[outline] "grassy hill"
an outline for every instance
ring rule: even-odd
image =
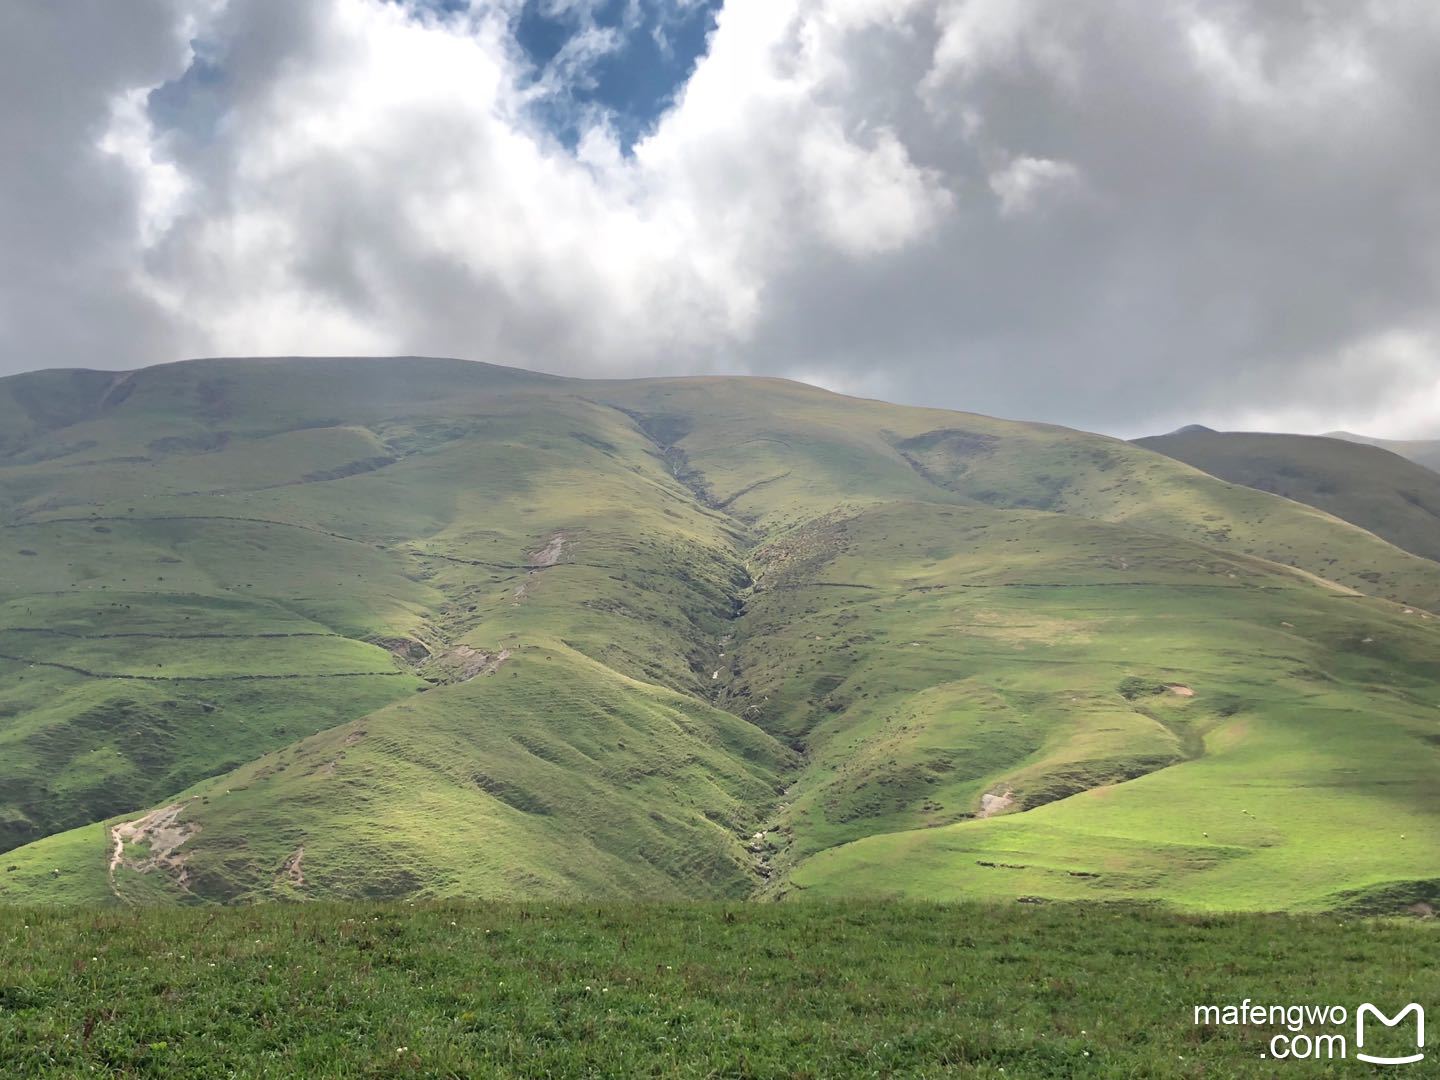
[[[1275,494],[1318,508],[1377,534],[1400,548],[1433,559],[1440,559],[1440,474],[1386,449],[1328,437],[1202,430],[1138,439],[1137,444],[1185,462],[1222,479]]]
[[[1140,446],[1059,428],[854,399],[766,379],[568,380],[459,361],[405,359],[200,361],[120,374],[56,372],[0,380],[0,785],[0,901],[126,903],[346,897],[643,898],[845,895],[1100,897],[1163,901],[1189,908],[1394,910],[1435,901],[1440,809],[1436,791],[1440,568],[1324,511],[1220,479]]]
[[[1375,438],[1343,431],[1328,432],[1326,437],[1379,447],[1390,451],[1433,470],[1440,470],[1440,439],[1416,440],[1395,440]]]

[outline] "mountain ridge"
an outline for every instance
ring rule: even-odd
[[[1402,548],[1432,560],[1440,558],[1440,474],[1383,447],[1317,436],[1264,433],[1203,431],[1136,439],[1137,444],[1186,462],[1220,478],[1291,499],[1321,509],[1365,529]]]
[[[1374,446],[1391,451],[1433,470],[1440,470],[1440,439],[1426,439],[1408,440],[1386,439],[1366,436],[1344,431],[1327,432],[1327,437]]]
[[[785,896],[805,892],[1143,897],[1189,907],[1324,907],[1343,890],[1418,889],[1438,814],[1424,786],[1439,582],[1431,564],[1329,514],[1218,479],[1141,447],[1064,428],[865,401],[778,379],[563,380],[459,362],[205,361],[142,370],[105,415],[26,435],[0,459],[0,580],[0,736],[7,862],[0,899],[138,903],[372,896]],[[1415,844],[1410,854],[1330,839],[1343,870],[1324,881],[1302,870],[1327,859],[1307,815],[1329,803],[1365,817],[1379,806],[1339,777],[1363,739]],[[1274,770],[1300,811],[1266,802],[1267,829],[1239,828],[1221,855],[1166,809],[1205,798],[1206,784],[1251,784],[1254,769]],[[935,853],[1022,835],[1033,870],[996,878],[989,859]],[[1282,764],[1305,738],[1287,717],[1299,701],[1320,717],[1310,780]],[[1128,833],[1130,848],[1098,842],[1091,821],[1098,793],[1112,792]],[[1241,725],[1266,733],[1250,752],[1235,749]],[[872,882],[852,860],[887,868]],[[1260,644],[1235,649],[1240,626]]]

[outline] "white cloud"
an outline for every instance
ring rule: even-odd
[[[144,272],[144,287],[191,335],[200,351],[253,352],[415,347],[519,362],[582,363],[601,370],[660,364],[678,349],[716,353],[744,340],[755,324],[762,290],[777,267],[799,256],[861,257],[915,243],[950,205],[937,173],[915,166],[892,130],[844,127],[845,115],[823,101],[827,82],[841,76],[822,47],[798,56],[784,48],[789,35],[809,29],[798,4],[743,4],[725,13],[714,53],[675,109],[628,159],[603,127],[589,128],[573,156],[526,118],[527,91],[501,17],[418,21],[401,7],[372,0],[328,0],[314,5],[307,53],[293,57],[252,94],[233,103],[223,128],[225,173],[202,178],[210,196],[175,223]],[[145,127],[128,123],[106,136],[139,172],[175,174],[141,138]],[[436,312],[426,287],[437,272],[452,303],[434,337],[424,327]],[[551,352],[536,354],[536,332]]]
[[[157,137],[146,108],[147,91],[143,88],[131,88],[112,98],[110,121],[98,145],[101,151],[118,159],[135,179],[138,205],[135,224],[141,247],[150,248],[171,228],[179,215],[191,186],[184,175],[173,162],[157,156]]]
[[[1068,162],[1022,155],[1014,158],[1004,167],[990,174],[988,180],[990,188],[998,198],[1002,216],[1011,217],[1023,214],[1035,209],[1046,196],[1076,185],[1079,181],[1079,171]]]
[[[1330,389],[1319,397],[1309,394],[1277,394],[1232,411],[1226,426],[1239,430],[1274,430],[1321,434],[1334,430],[1381,431],[1394,438],[1433,438],[1437,433],[1437,404],[1440,400],[1440,370],[1435,359],[1440,356],[1440,329],[1410,328],[1390,330],[1364,337],[1310,358],[1307,367],[1326,376]],[[1242,383],[1239,396],[1247,397]]]

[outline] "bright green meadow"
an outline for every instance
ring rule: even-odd
[[[1196,1005],[1341,1005],[1352,1015],[1359,1002],[1435,1001],[1440,984],[1440,940],[1425,924],[1288,916],[1191,916],[1118,906],[874,904],[487,905],[452,903],[264,905],[223,911],[0,909],[0,1056],[13,1076],[664,1077],[1252,1077],[1406,1073],[1357,1064],[1351,1026],[1315,1029],[1346,1036],[1348,1057],[1280,1063],[1266,1057],[1273,1036],[1291,1037],[1283,1022],[1233,1027],[1194,1020]],[[1383,1030],[1366,1043],[1371,1052],[1386,1047]]]
[[[781,380],[728,378],[580,381],[452,360],[202,360],[123,373],[58,370],[0,379],[0,1072],[7,1076],[1259,1077],[1277,1075],[1265,1047],[1284,1027],[1196,1024],[1199,1004],[1434,1004],[1440,984],[1440,566],[1434,531],[1440,476],[1382,450],[1326,439],[1193,433],[1135,444],[1063,428],[860,400]],[[1287,1064],[1297,1076],[1358,1071],[1354,1060]]]
[[[1189,911],[1423,912],[1440,900],[1440,565],[1319,508],[1219,479],[1137,445],[1066,429],[852,399],[782,380],[716,378],[586,383],[454,360],[197,361],[128,373],[50,372],[0,379],[0,902],[104,905],[358,899],[519,901],[876,898],[1154,902]],[[1389,461],[1379,449],[1314,441]]]

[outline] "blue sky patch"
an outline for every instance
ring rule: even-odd
[[[574,36],[590,28],[615,31],[619,40],[615,49],[599,57],[564,85],[561,99],[550,103],[541,111],[547,123],[561,140],[572,145],[577,137],[580,116],[589,108],[600,108],[610,114],[615,131],[627,152],[673,101],[703,53],[723,0],[695,0],[689,4],[672,0],[599,0],[591,6],[558,4],[553,0],[527,0],[516,25],[516,39],[541,76],[549,70]]]
[[[585,123],[597,110],[604,113],[627,154],[670,105],[703,54],[723,0],[526,0],[514,23],[515,41],[533,68],[534,80],[550,82],[554,90],[535,105],[536,116],[564,144],[573,148]],[[223,43],[194,42],[196,56],[187,72],[152,91],[147,105],[157,127],[203,143],[211,137],[226,108],[226,78],[223,63]],[[611,37],[608,49],[577,65],[566,49],[581,34],[597,32]],[[458,13],[469,9],[471,0],[420,0],[418,5],[432,13]]]
[[[226,109],[225,92],[225,72],[204,43],[191,42],[196,55],[187,69],[180,77],[167,82],[150,92],[147,101],[148,111],[152,122],[161,129],[182,133],[186,137],[204,141],[210,138]]]

